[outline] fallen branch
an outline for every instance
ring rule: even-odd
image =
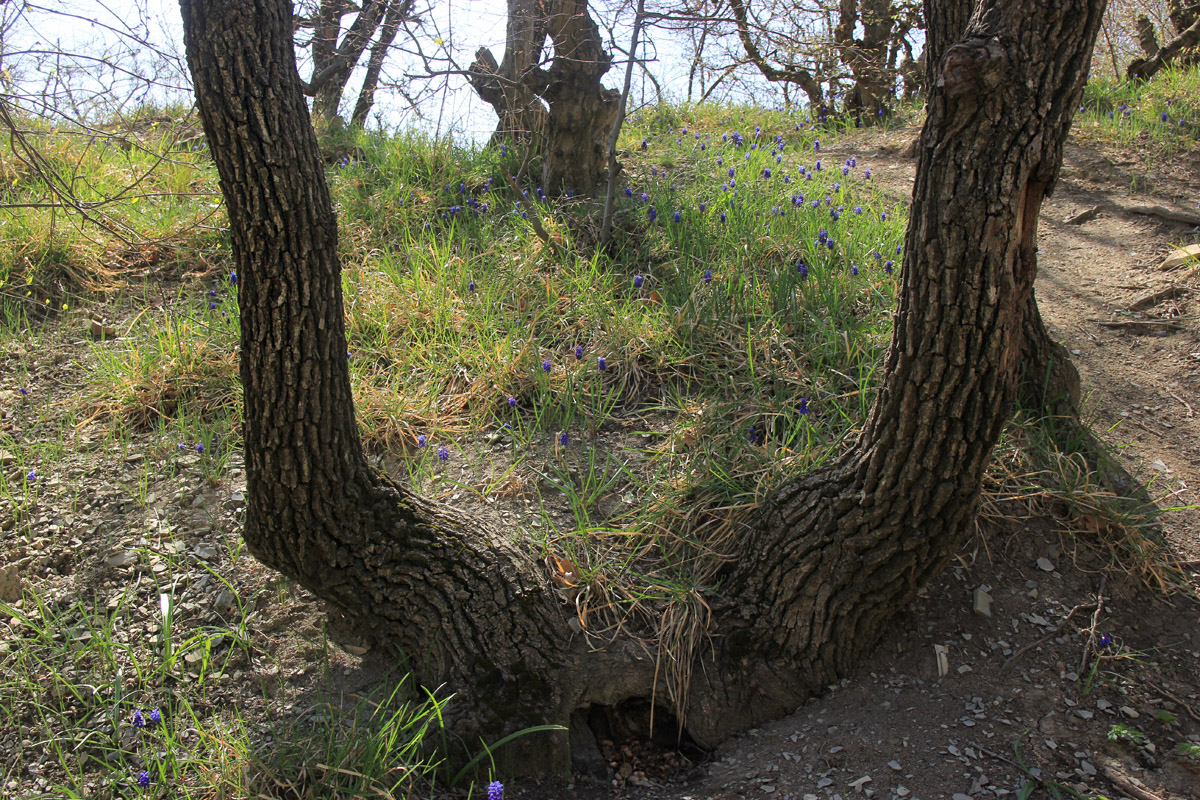
[[[1142,215],[1157,216],[1167,220],[1200,227],[1200,216],[1184,212],[1177,211],[1160,206],[1144,206],[1139,205],[1123,207],[1125,211]]]
[[[1138,320],[1116,321],[1096,320],[1096,323],[1103,327],[1125,330],[1131,333],[1153,335],[1158,335],[1163,332],[1181,330],[1180,326],[1172,322],[1156,320]]]
[[[1135,299],[1127,308],[1132,311],[1142,311],[1153,307],[1161,302],[1179,297],[1185,295],[1187,291],[1186,287],[1180,286],[1170,286],[1159,290],[1146,293]]]

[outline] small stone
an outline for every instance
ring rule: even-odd
[[[818,780],[817,784],[817,788],[825,788],[833,784],[833,780],[827,777],[825,777]]]
[[[760,786],[761,791],[767,794],[775,793],[776,787],[772,784],[764,784]]]
[[[844,746],[836,746],[831,748],[829,752],[832,754],[838,753],[844,750]]]
[[[235,607],[236,603],[236,597],[229,589],[223,589],[215,596],[214,605],[218,610],[231,609]]]
[[[1099,698],[1096,702],[1096,707],[1101,710],[1107,710],[1112,708],[1113,704],[1109,701],[1103,698]]]
[[[893,760],[889,761],[887,765],[892,769],[897,771],[901,770],[901,764],[897,761]]]
[[[216,546],[209,544],[199,544],[193,549],[193,553],[199,558],[205,560],[210,560],[215,559],[220,552]]]
[[[351,655],[358,656],[362,656],[370,651],[370,647],[349,644],[341,645],[342,649]]]
[[[974,800],[970,795],[963,793],[956,793],[952,795],[952,800]]]
[[[863,786],[872,781],[871,777],[865,775],[848,784],[858,792],[863,792]]]
[[[1200,244],[1192,244],[1182,247],[1176,247],[1170,256],[1165,259],[1159,266],[1159,270],[1171,270],[1176,269],[1185,265],[1194,263],[1200,259]]]
[[[897,796],[903,798],[908,796],[912,792],[902,785],[896,787],[895,792]]]
[[[206,506],[207,501],[204,495],[198,494],[192,500],[190,504],[192,508],[197,508]]]
[[[1120,709],[1121,713],[1130,718],[1136,718],[1140,717],[1140,713],[1131,707],[1127,706],[1122,706]]]
[[[1039,569],[1045,572],[1051,572],[1055,569],[1053,563],[1048,559],[1044,557],[1039,557],[1036,562]]]
[[[1083,760],[1080,765],[1080,767],[1084,774],[1090,776],[1094,776],[1098,773],[1096,769],[1090,762]]]
[[[0,569],[0,601],[7,603],[14,603],[21,600],[24,586],[17,564],[13,564]]]
[[[991,607],[991,597],[988,592],[981,588],[976,588],[973,594],[973,609],[975,613],[989,618],[992,616]]]
[[[105,563],[110,566],[116,568],[123,567],[136,562],[138,558],[136,551],[123,551],[109,556],[105,559]]]
[[[1094,718],[1094,714],[1092,711],[1083,709],[1075,709],[1075,713],[1080,717],[1086,720]]]

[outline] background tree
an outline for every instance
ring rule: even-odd
[[[600,81],[613,63],[584,0],[509,0],[508,32],[503,60],[499,65],[488,49],[480,48],[469,71],[472,87],[495,109],[500,119],[495,135],[537,144],[543,158],[541,184],[552,195],[567,190],[590,193],[598,186],[606,170],[605,141],[617,111],[619,92],[603,87]],[[548,68],[542,65],[542,52],[548,35],[555,54]],[[544,137],[539,144],[537,135],[544,132]]]
[[[985,465],[1018,393],[1036,269],[1038,211],[1057,176],[1063,144],[1081,94],[1105,0],[984,0],[959,40],[939,56],[921,140],[895,328],[878,396],[859,440],[832,465],[795,479],[764,503],[761,522],[714,577],[717,587],[696,610],[711,609],[712,640],[694,653],[694,679],[668,698],[679,720],[700,745],[711,746],[735,731],[785,712],[859,663],[879,639],[887,622],[945,564],[973,522]],[[181,0],[188,62],[228,209],[234,259],[239,273],[247,503],[244,537],[254,556],[293,577],[341,610],[344,625],[398,650],[417,681],[459,693],[447,721],[471,741],[543,722],[569,723],[586,736],[584,710],[655,695],[655,666],[628,628],[599,652],[572,632],[566,606],[539,563],[507,535],[395,486],[367,464],[356,429],[346,355],[336,223],[295,65],[287,0]],[[561,760],[568,739],[563,734],[539,752]]]
[[[412,18],[413,0],[363,0],[357,5],[346,0],[319,0],[300,9],[296,19],[296,29],[311,32],[305,43],[310,51],[313,71],[309,81],[303,84],[304,91],[313,98],[312,113],[315,118],[326,121],[341,120],[339,108],[350,77],[370,46],[366,79],[360,92],[352,119],[362,125],[372,105],[384,59],[403,21]]]

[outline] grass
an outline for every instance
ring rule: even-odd
[[[840,122],[814,127],[800,112],[679,106],[643,114],[627,128],[613,248],[597,250],[599,208],[576,197],[544,199],[532,183],[516,198],[502,175],[518,172],[524,154],[401,135],[344,134],[325,142],[329,181],[338,211],[351,377],[363,440],[382,465],[420,491],[510,523],[579,591],[580,624],[593,635],[628,624],[662,643],[668,694],[685,691],[689,658],[708,625],[705,592],[764,497],[781,481],[834,458],[859,431],[874,397],[878,367],[890,337],[907,210],[875,187],[867,162],[842,149]],[[13,208],[0,242],[0,346],[17,369],[4,397],[11,430],[0,430],[0,508],[26,552],[29,590],[0,610],[11,621],[0,657],[0,725],[34,744],[43,773],[28,775],[12,749],[0,779],[66,796],[129,790],[141,771],[183,797],[303,797],[312,786],[336,785],[338,797],[421,794],[439,768],[434,748],[444,699],[398,691],[309,702],[298,723],[284,722],[280,699],[297,693],[272,664],[280,642],[263,630],[263,607],[280,612],[292,601],[240,549],[237,506],[220,505],[241,483],[237,292],[211,164],[202,149],[171,149],[195,130],[194,120],[178,115],[148,115],[129,150],[30,122],[48,159],[40,172],[10,155],[1,165],[11,203],[43,202],[50,174],[74,174],[109,226],[140,231],[136,242],[37,208]],[[64,561],[46,556],[50,519],[93,515],[101,508],[119,512]],[[343,663],[315,633],[297,644],[330,680]],[[232,674],[258,683],[251,708],[231,708],[223,700]],[[199,613],[194,581],[227,598],[219,615]],[[134,729],[132,714],[160,708],[161,725]],[[532,211],[559,245],[549,250],[531,229]],[[109,545],[134,560],[118,569],[104,563]]]
[[[1200,143],[1200,74],[1197,70],[1167,68],[1148,82],[1114,80],[1110,78],[1094,78],[1086,85],[1080,114],[1075,120],[1074,133],[1085,140],[1092,139],[1119,148],[1149,167],[1196,148]]]

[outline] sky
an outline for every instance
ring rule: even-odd
[[[14,67],[24,86],[42,88],[71,83],[80,113],[87,107],[86,98],[121,98],[121,111],[146,101],[191,103],[184,69],[181,24],[176,0],[41,0],[25,4],[26,12],[4,34],[3,66]],[[460,142],[484,142],[496,123],[494,112],[474,94],[462,76],[453,75],[446,79],[415,79],[413,87],[426,89],[419,105],[420,117],[411,114],[397,98],[381,92],[372,122],[391,129],[415,128],[437,135],[453,134]],[[499,61],[503,56],[506,16],[505,0],[435,0],[424,16],[422,50],[438,60],[438,69],[467,68],[479,46],[488,46]],[[677,34],[652,30],[651,66],[661,84],[676,101],[685,96],[687,67],[682,39]],[[635,71],[631,111],[643,100],[654,102],[654,89],[641,71]],[[104,65],[104,56],[159,79],[148,86]],[[422,72],[419,59],[402,57],[389,60],[389,70],[393,75]],[[619,88],[624,78],[624,57],[616,52],[613,66],[603,83]],[[627,12],[612,31],[620,47],[628,47],[630,16]],[[343,101],[352,105],[362,75],[353,76]],[[52,49],[78,54],[74,60],[56,59],[48,54]],[[0,21],[13,14],[12,4],[3,4]],[[301,75],[310,74],[311,66],[300,60]],[[71,102],[59,101],[59,108],[70,108]]]

